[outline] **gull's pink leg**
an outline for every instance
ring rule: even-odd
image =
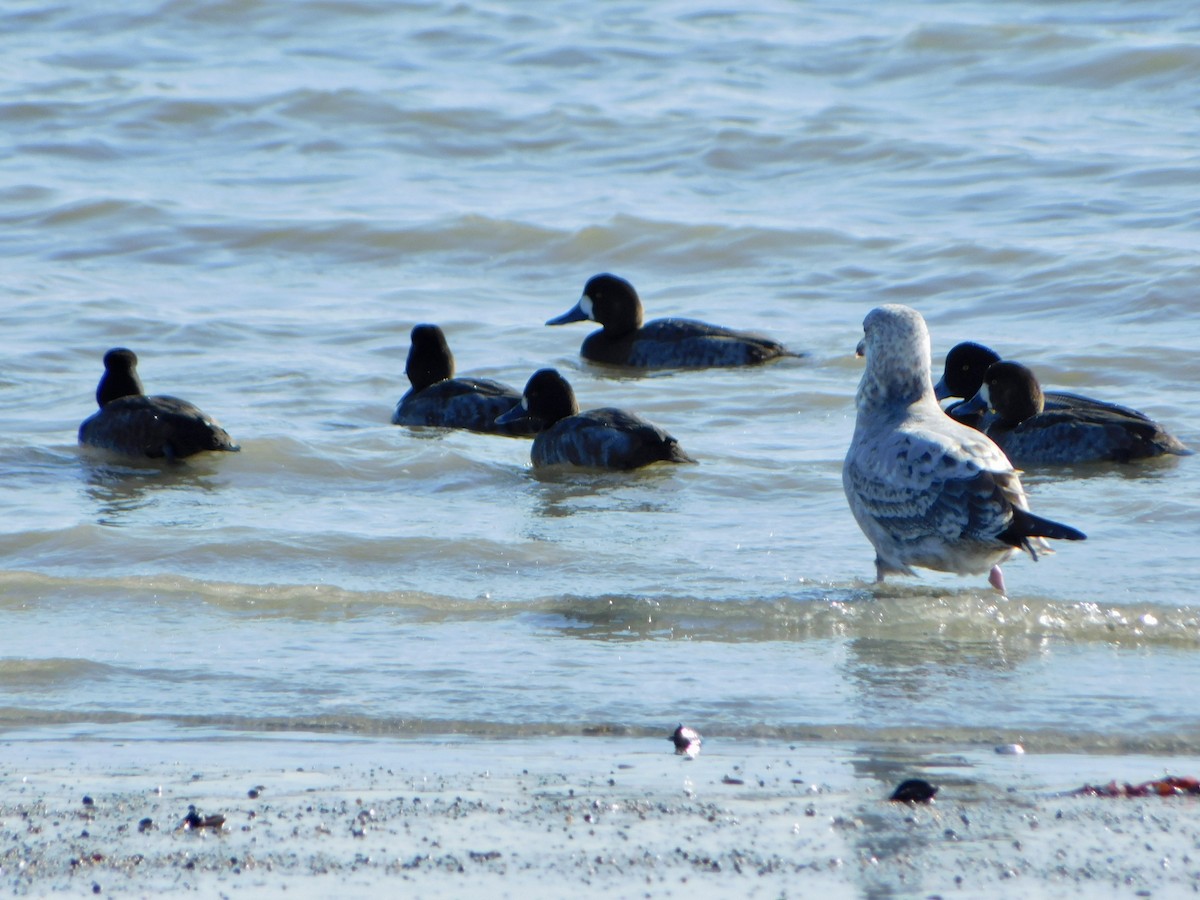
[[[1003,574],[999,565],[995,565],[991,569],[988,580],[990,585],[1001,594],[1007,596],[1006,588]]]

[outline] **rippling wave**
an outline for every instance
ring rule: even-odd
[[[554,627],[599,640],[784,641],[866,638],[902,641],[1023,642],[1109,643],[1118,646],[1165,646],[1200,649],[1200,613],[1193,607],[1169,608],[1150,602],[1126,604],[1087,602],[1070,603],[1031,596],[1015,601],[965,590],[943,595],[920,587],[871,589],[861,586],[804,585],[777,599],[758,599],[604,595],[536,597],[516,602],[497,603],[487,596],[459,597],[412,591],[353,591],[325,584],[261,585],[196,581],[183,577],[61,578],[11,571],[0,574],[4,606],[14,610],[36,605],[50,595],[58,602],[89,603],[99,596],[151,598],[156,608],[201,607],[264,619],[352,617],[385,611],[413,622],[536,620],[539,628]],[[215,551],[218,559],[237,555],[233,546]],[[251,556],[264,551],[250,547]]]

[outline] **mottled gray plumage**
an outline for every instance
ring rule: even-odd
[[[854,517],[875,548],[877,581],[889,574],[913,574],[913,566],[961,574],[976,574],[992,570],[991,582],[999,591],[1005,589],[998,565],[1022,548],[1035,555],[1049,547],[1042,538],[1084,539],[1080,531],[1031,515],[1020,480],[1007,458],[988,437],[946,416],[937,403],[930,374],[931,351],[928,330],[920,314],[906,306],[892,305],[872,309],[864,321],[865,337],[858,350],[866,359],[866,368],[858,390],[856,428],[843,468],[843,485]]]
[[[170,396],[146,396],[136,371],[137,356],[126,348],[113,348],[104,357],[105,373],[98,384],[96,396],[100,409],[80,425],[78,439],[81,444],[137,457],[181,459],[203,451],[236,451],[240,448],[216,421],[189,402]]]

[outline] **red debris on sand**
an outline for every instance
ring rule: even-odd
[[[1200,795],[1200,779],[1193,777],[1166,776],[1160,779],[1149,781],[1137,785],[1127,784],[1119,785],[1115,780],[1106,785],[1086,785],[1070,793],[1077,796],[1120,797],[1170,796],[1185,795]]]

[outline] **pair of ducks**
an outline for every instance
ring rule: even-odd
[[[412,386],[399,403],[392,418],[394,424],[447,427],[514,436],[535,436],[531,453],[533,466],[572,465],[592,468],[629,470],[657,462],[693,462],[672,435],[634,414],[610,407],[581,412],[569,383],[554,369],[541,369],[532,376],[522,393],[492,380],[454,377],[454,360],[440,327],[420,324],[413,329],[406,370]],[[643,368],[689,368],[752,365],[795,354],[768,338],[677,317],[643,323],[641,300],[630,282],[607,273],[591,277],[574,308],[546,323],[554,325],[591,319],[604,326],[584,340],[581,355],[597,363]],[[239,448],[216,422],[191,404],[169,396],[146,397],[136,372],[137,355],[119,347],[105,355],[105,373],[96,392],[100,410],[83,423],[79,431],[79,443],[140,457],[179,459],[207,450],[235,450]]]
[[[1019,363],[1004,360],[990,348],[971,341],[955,345],[946,356],[943,374],[934,388],[937,399],[964,398],[946,408],[948,415],[989,435],[1015,465],[1057,465],[1096,462],[1127,462],[1166,454],[1185,455],[1191,453],[1180,441],[1143,413],[1125,407],[1066,392],[1044,392],[1032,370]]]
[[[535,468],[565,464],[591,468],[631,469],[657,462],[693,462],[675,439],[663,429],[626,410],[608,407],[581,412],[570,384],[555,368],[538,369],[529,379],[523,392],[490,379],[454,378],[453,358],[442,330],[434,324],[415,325],[406,368],[412,387],[401,399],[391,419],[396,425],[445,427],[518,437],[534,437],[530,458]]]

